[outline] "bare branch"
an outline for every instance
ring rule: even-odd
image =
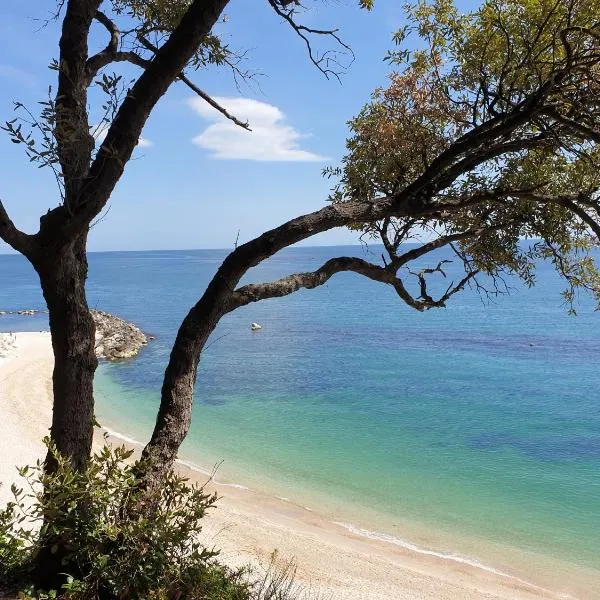
[[[294,19],[294,7],[288,9],[287,6],[291,4],[300,4],[294,0],[282,2],[275,0],[267,0],[275,12],[289,24],[296,33],[304,42],[307,48],[308,54],[311,61],[325,76],[328,79],[332,76],[339,80],[339,73],[346,69],[336,60],[334,52],[326,52],[320,56],[316,55],[308,35],[327,36],[333,38],[337,44],[350,54],[351,58],[351,63],[354,59],[354,54],[350,46],[345,43],[340,37],[337,29],[326,30],[311,28],[297,23]],[[340,68],[340,72],[329,68],[329,65],[336,65]]]
[[[150,61],[144,58],[132,51],[118,51],[113,53],[100,53],[89,59],[86,67],[88,76],[87,83],[89,85],[98,72],[100,70],[106,66],[115,62],[127,62],[144,69],[148,68]]]
[[[117,52],[120,39],[120,33],[118,28],[114,22],[106,16],[107,15],[99,10],[97,10],[95,14],[95,19],[101,23],[108,31],[110,35],[110,40],[103,52],[112,53]]]
[[[210,96],[190,80],[182,71],[178,78],[197,94],[200,97],[219,112],[237,125],[251,132],[248,122],[244,122],[232,115],[223,107],[219,104]],[[154,53],[158,52],[158,48],[143,36],[138,36],[139,41],[148,49]]]
[[[26,234],[18,229],[8,215],[6,210],[1,200],[0,201],[0,238],[14,249],[28,257],[32,255],[35,237],[31,235]]]
[[[237,125],[248,131],[252,131],[249,125],[248,121],[242,121],[230,113],[222,106],[216,102],[213,98],[203,91],[185,76],[182,71],[178,78],[210,105],[228,119]]]
[[[454,234],[438,237],[436,240],[426,243],[415,249],[408,251],[397,257],[393,264],[399,267],[404,265],[411,261],[421,257],[436,249],[443,247],[452,243],[474,237],[478,235],[485,230],[482,228],[478,230],[470,230]]]
[[[108,31],[110,35],[110,39],[106,47],[101,51],[88,59],[86,64],[87,78],[87,85],[89,85],[100,69],[114,62],[129,62],[144,69],[147,68],[150,62],[133,51],[119,51],[120,32],[115,23],[102,12],[98,10],[95,15],[95,19],[101,23]]]
[[[322,285],[328,281],[334,274],[345,271],[351,271],[365,276],[371,279],[393,285],[397,281],[395,275],[384,268],[359,258],[349,257],[340,257],[328,260],[317,271],[294,274],[273,282],[258,284],[250,284],[237,289],[231,293],[226,305],[226,311],[229,312],[247,304],[270,298],[283,297],[304,288],[311,289]],[[410,296],[406,292],[406,298],[410,303]],[[405,291],[402,285],[401,290]]]

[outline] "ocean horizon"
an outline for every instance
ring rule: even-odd
[[[199,367],[192,427],[180,457],[210,472],[217,465],[217,478],[266,492],[322,513],[353,530],[455,557],[488,555],[479,547],[495,547],[492,557],[509,548],[600,570],[600,405],[597,401],[600,321],[591,299],[582,296],[577,303],[578,316],[570,316],[560,294],[564,286],[547,263],[538,268],[536,286],[530,289],[509,278],[510,295],[487,299],[468,289],[450,299],[447,308],[418,313],[404,304],[391,289],[351,273],[336,275],[323,287],[244,307],[225,317],[207,344]],[[202,293],[227,250],[90,252],[89,305],[129,320],[156,337],[135,360],[100,365],[96,379],[97,416],[101,424],[143,443],[150,436],[158,404],[161,380],[178,324]],[[251,271],[246,281],[272,280],[291,273],[316,269],[330,257],[347,253],[379,261],[380,249],[375,246],[303,246],[287,249]],[[0,311],[45,307],[35,272],[21,256],[0,254]],[[8,315],[0,316],[0,332],[47,329],[47,315],[32,316]],[[440,286],[459,274],[451,264]],[[251,332],[250,322],[260,322],[263,330]]]

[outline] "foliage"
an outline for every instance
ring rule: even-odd
[[[162,388],[160,418],[146,452],[146,478],[159,491],[144,509],[135,470],[125,450],[104,450],[87,464],[93,421],[93,328],[82,327],[90,313],[83,292],[87,270],[85,246],[90,225],[106,206],[156,103],[174,81],[181,81],[225,117],[247,127],[187,78],[186,69],[225,64],[239,74],[239,59],[219,37],[225,2],[196,0],[111,0],[95,6],[90,2],[72,3],[89,12],[66,11],[63,30],[74,43],[61,43],[56,96],[43,104],[41,120],[25,112],[29,132],[22,121],[9,121],[4,127],[13,142],[24,147],[31,161],[52,167],[62,183],[62,203],[40,219],[40,230],[32,236],[19,231],[0,202],[0,237],[31,260],[42,279],[53,323],[66,323],[64,344],[56,344],[55,382],[79,382],[78,389],[55,385],[54,441],[82,470],[76,471],[53,450],[57,470],[44,474],[42,464],[22,473],[31,483],[28,493],[15,489],[15,501],[0,516],[0,549],[6,576],[20,577],[44,551],[59,556],[69,580],[61,591],[74,598],[132,596],[153,598],[186,597],[250,598],[257,593],[277,599],[278,587],[244,585],[242,576],[218,564],[214,553],[198,544],[195,532],[214,499],[169,471],[189,426],[197,364],[207,339],[223,314],[249,303],[323,285],[335,272],[352,271],[393,287],[404,301],[418,310],[439,307],[468,284],[489,293],[478,276],[491,276],[494,294],[504,273],[511,272],[533,285],[537,259],[549,259],[568,283],[564,299],[572,305],[577,289],[590,289],[600,303],[600,278],[591,253],[600,238],[600,150],[600,29],[596,21],[600,0],[485,0],[472,12],[461,14],[452,0],[420,0],[408,7],[408,24],[395,34],[396,47],[386,58],[397,70],[351,123],[348,152],[340,167],[325,172],[339,180],[331,194],[333,205],[294,219],[238,247],[226,258],[201,299],[191,309],[176,338]],[[334,227],[349,225],[384,242],[383,266],[353,257],[333,257],[313,273],[297,273],[274,282],[236,287],[248,270],[287,246]],[[327,76],[340,72],[338,53],[311,48],[314,39],[330,41],[352,54],[335,29],[314,29],[295,20],[304,8],[294,0],[267,0],[276,13],[300,37],[314,65]],[[446,277],[443,260],[433,267],[422,266],[426,256],[447,245],[464,267],[465,276],[435,299],[427,289],[428,276]],[[94,153],[88,92],[95,83],[107,98],[100,127],[110,125],[103,145]],[[106,48],[87,54],[90,23],[99,23],[108,35]],[[143,70],[137,81],[125,83],[119,74],[103,71],[122,62]],[[418,296],[412,296],[399,273],[416,277]],[[406,241],[420,240],[418,248],[406,250]],[[359,0],[359,5],[370,10],[373,0]],[[65,333],[52,328],[55,343]],[[416,272],[410,268],[411,261],[421,261]],[[523,246],[523,237],[538,240]]]
[[[116,16],[124,15],[132,20],[135,38],[147,37],[152,36],[154,41],[158,42],[173,31],[179,23],[190,5],[189,0],[111,0],[113,10]],[[214,34],[209,34],[203,39],[190,63],[191,66],[197,69],[211,64],[220,65],[226,64],[234,59],[236,55],[227,45],[223,43],[220,37]]]
[[[49,167],[53,171],[61,196],[63,192],[62,180],[57,149],[57,144],[54,131],[56,122],[56,108],[55,101],[52,95],[52,88],[48,88],[48,99],[39,102],[41,109],[39,117],[35,116],[32,111],[20,102],[15,102],[13,106],[18,116],[0,125],[0,129],[7,133],[12,143],[22,146],[30,162],[34,164],[39,168]]]
[[[454,247],[468,272],[476,271],[496,277],[506,270],[517,274],[529,285],[533,284],[535,260],[549,258],[569,284],[564,296],[571,308],[577,288],[591,290],[600,304],[600,278],[591,254],[599,239],[589,228],[599,218],[600,152],[594,126],[600,116],[600,29],[595,18],[600,10],[599,0],[487,0],[475,11],[461,15],[452,0],[421,0],[408,7],[408,24],[394,36],[398,47],[386,57],[396,68],[387,87],[376,90],[371,100],[350,123],[351,136],[347,141],[347,153],[340,167],[326,169],[324,174],[337,180],[330,197],[334,203],[398,197],[423,184],[422,195],[431,206],[450,207],[417,219],[407,218],[375,223],[357,223],[355,228],[384,241],[393,261],[400,243],[425,237],[437,239],[465,232]],[[484,143],[471,147],[471,156],[460,151],[479,135]],[[541,240],[532,247],[522,244],[523,238]]]
[[[67,460],[54,450],[57,468],[53,474],[45,473],[42,463],[19,470],[27,483],[26,490],[12,486],[14,499],[0,515],[0,579],[23,577],[38,553],[51,544],[51,553],[60,552],[66,580],[64,587],[69,598],[122,597],[170,597],[173,590],[202,590],[203,598],[243,598],[246,588],[239,576],[214,563],[215,551],[204,548],[197,539],[203,517],[216,500],[215,496],[206,493],[202,487],[188,484],[185,478],[170,471],[149,512],[140,510],[136,488],[135,464],[128,460],[133,453],[123,447],[113,448],[105,447],[94,456],[84,472],[75,472]]]
[[[74,600],[91,600],[98,598],[165,600],[184,598],[195,600],[290,600],[301,597],[302,592],[296,583],[294,563],[280,560],[276,552],[260,577],[247,569],[232,570],[217,561],[218,551],[204,547],[198,540],[203,518],[217,497],[173,472],[169,473],[156,498],[143,495],[144,502],[152,505],[151,510],[143,510],[138,499],[142,497],[136,477],[139,465],[131,460],[132,451],[119,447],[106,446],[93,456],[86,471],[78,472],[50,446],[57,462],[56,472],[47,474],[41,462],[18,470],[26,482],[25,489],[12,485],[14,499],[0,513],[0,581],[22,591],[21,597],[43,599],[60,596]],[[40,592],[31,585],[29,571],[36,558],[49,544],[51,552],[61,553],[64,583],[61,590]]]

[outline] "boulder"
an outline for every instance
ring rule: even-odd
[[[148,342],[148,338],[138,327],[119,318],[103,311],[92,310],[91,312],[96,325],[96,335],[95,350],[98,358],[113,361],[135,357],[139,352]]]

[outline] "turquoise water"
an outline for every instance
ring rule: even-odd
[[[220,462],[219,476],[321,509],[333,518],[403,535],[402,524],[412,522],[452,535],[471,536],[600,568],[600,407],[598,396],[600,353],[600,316],[583,297],[576,317],[570,317],[560,299],[561,284],[547,266],[540,267],[537,287],[527,290],[514,281],[511,295],[488,304],[471,291],[455,297],[447,309],[420,314],[404,306],[390,289],[351,274],[340,275],[321,288],[243,308],[224,318],[203,354],[198,377],[193,425],[182,455],[207,468]],[[97,382],[100,421],[145,441],[153,424],[162,374],[178,324],[203,289],[225,254],[218,251],[91,254],[90,261],[89,303],[133,321],[158,338],[134,361],[101,367]],[[0,310],[43,306],[33,272],[18,257],[0,256]],[[343,253],[363,255],[362,248],[292,248],[252,272],[250,279],[263,280],[318,267],[326,258]],[[0,329],[42,329],[45,317],[31,318],[1,317]],[[262,323],[263,330],[254,334],[248,329],[251,321]]]

